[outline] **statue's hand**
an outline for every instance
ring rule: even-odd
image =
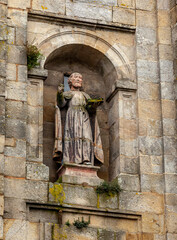
[[[62,84],[61,83],[58,87],[58,93],[63,93],[64,91],[64,85]]]

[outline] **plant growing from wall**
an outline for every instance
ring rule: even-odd
[[[119,185],[116,181],[108,182],[105,181],[103,182],[98,186],[97,185],[96,190],[97,194],[105,194],[110,197],[120,193],[121,191],[121,189]]]
[[[27,44],[27,64],[28,70],[30,70],[35,67],[38,66],[39,66],[39,60],[41,59],[42,55],[39,50],[35,45],[31,45]]]
[[[88,227],[88,226],[90,223],[90,217],[89,215],[89,220],[88,221],[84,221],[84,220],[83,216],[81,222],[79,218],[76,220],[75,219],[73,224],[76,228],[80,229]]]

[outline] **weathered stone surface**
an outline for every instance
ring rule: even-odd
[[[141,27],[154,28],[154,27],[156,23],[156,16],[154,12],[152,12],[152,13],[139,10],[136,10],[136,26]],[[143,43],[143,42],[141,43],[145,46]]]
[[[157,174],[161,174],[163,173],[163,169],[162,158],[161,156],[140,156],[140,172],[143,174],[152,173]]]
[[[176,240],[177,238],[177,234],[167,233],[167,240]]]
[[[153,61],[157,61],[157,60],[158,54],[157,56],[158,49],[156,44],[145,44],[147,45],[142,44],[138,44],[137,47],[137,59],[148,60]]]
[[[4,178],[4,182],[5,186],[4,193],[5,197],[11,197],[16,198],[23,197],[21,198],[25,197],[24,193],[25,187],[25,181],[24,179]]]
[[[4,172],[4,154],[0,154],[0,174],[3,174]]]
[[[137,174],[139,171],[139,162],[138,158],[129,157],[125,156],[120,156],[120,173],[122,173]]]
[[[135,8],[135,0],[118,0],[118,5],[122,7],[129,8]]]
[[[108,196],[105,194],[99,194],[99,196],[97,196],[98,200],[97,207],[99,206],[99,208],[114,209],[118,209],[119,205],[119,199],[117,195],[112,196]]]
[[[144,232],[159,233],[163,233],[164,231],[164,216],[162,215],[158,215],[146,213],[145,212],[142,216],[142,231]],[[156,222],[156,224],[152,224],[155,222]]]
[[[173,233],[177,234],[177,213],[175,212],[167,211],[167,217],[166,219],[167,223],[166,221],[167,230],[169,233]]]
[[[161,73],[160,71],[161,77],[161,81],[164,82],[173,82],[174,80],[173,64],[173,62],[168,60],[161,60],[160,63],[160,67]]]
[[[157,5],[158,7],[158,9],[164,10],[168,10],[173,7],[175,6],[176,1],[175,0],[171,0],[167,1],[159,0]]]
[[[26,199],[36,201],[46,202],[47,201],[48,191],[48,183],[39,181],[26,180],[25,189],[25,193]]]
[[[149,45],[156,44],[156,30],[153,28],[142,27],[138,27],[137,30],[136,34],[137,40],[137,44],[144,45],[144,46]]]
[[[160,174],[142,174],[141,177],[141,188],[143,192],[155,192],[161,194],[164,192],[164,176]]]
[[[25,102],[13,101],[9,100],[7,101],[6,102],[6,114],[7,118],[16,119],[20,120],[25,121],[27,117],[27,104]]]
[[[4,151],[5,137],[5,135],[0,135],[0,153],[3,153]]]
[[[47,167],[47,166],[43,164],[31,163],[27,163],[26,167],[27,175],[27,179],[38,180],[48,181],[49,179],[49,167]]]
[[[9,25],[8,30],[8,41],[7,39],[8,44],[15,44],[15,28],[14,27],[10,27]]]
[[[18,65],[18,81],[22,82],[26,82],[27,80],[27,66],[22,65]]]
[[[8,157],[5,157],[4,173],[6,176],[21,177],[25,177],[26,171],[25,158]]]
[[[137,60],[137,72],[138,78],[145,81],[149,81],[152,82],[157,83],[159,82],[158,73],[158,66],[157,62],[153,61],[155,62],[144,60]]]
[[[120,174],[118,178],[118,181],[120,185],[121,189],[125,190],[126,191],[138,191],[136,192],[140,191],[140,185],[139,176],[137,175],[124,174]]]
[[[167,60],[173,60],[173,50],[171,45],[161,44],[159,46],[159,55],[160,59]]]
[[[27,101],[26,100],[26,85],[25,83],[17,82],[8,81],[7,84],[7,98],[13,100]]]
[[[8,62],[11,63],[22,64],[26,64],[27,62],[26,51],[26,47],[22,46],[9,45],[8,52]]]
[[[167,208],[168,210],[173,212],[177,212],[177,194],[173,194],[169,193],[171,194],[166,194],[166,202]]]
[[[23,121],[15,119],[6,119],[6,135],[9,139],[10,138],[25,139],[26,135],[26,123]]]
[[[6,240],[13,240],[17,239],[20,240],[24,240],[26,237],[26,221],[24,220],[5,219],[4,222],[4,236]]]
[[[25,0],[22,5],[20,0],[14,0],[16,1],[12,0],[8,0],[8,6],[14,8],[18,8],[23,9],[30,8],[30,0]]]
[[[119,150],[121,155],[127,156],[130,157],[136,157],[138,154],[138,141],[136,140],[124,140],[120,139],[120,150]]]
[[[144,0],[143,2],[140,0],[136,0],[136,8],[139,9],[151,11],[155,10],[155,5],[156,7],[155,0]]]
[[[160,97],[159,84],[153,83],[151,83],[140,81],[139,84],[138,94],[139,98],[147,100],[153,100],[155,101],[160,99]]]
[[[164,209],[163,195],[161,195],[153,193],[145,193],[121,192],[119,198],[120,202],[119,203],[119,209],[122,210],[143,212],[147,212],[161,214],[163,213]]]
[[[5,95],[5,79],[0,77],[0,95]]]
[[[164,129],[163,131],[164,135],[169,136],[174,136],[176,132],[176,123],[174,119],[163,119],[163,129]]]
[[[170,27],[166,28],[168,27],[160,27],[158,31],[158,36],[160,45],[161,44],[171,44],[171,31]]]
[[[8,63],[7,66],[7,73],[6,71],[7,75],[7,79],[9,80],[11,80],[15,81],[16,79],[16,64]]]
[[[177,141],[174,137],[164,136],[164,149],[165,155],[171,155],[176,156],[177,152]]]
[[[3,219],[4,218],[0,217],[0,239],[3,239]]]
[[[5,198],[4,215],[5,218],[8,219],[26,219],[26,203],[24,200],[20,199],[11,197],[13,198],[11,198],[7,197],[9,198]],[[18,197],[20,198],[20,196]]]
[[[5,60],[0,60],[0,76],[2,77],[6,77],[6,64]]]
[[[3,216],[4,212],[4,196],[1,195],[0,198],[0,216]]]
[[[141,154],[146,155],[151,155],[160,156],[162,153],[162,140],[161,138],[145,137],[139,137],[139,150]]]
[[[113,8],[113,22],[129,25],[135,25],[135,11],[133,10],[121,8]]]
[[[161,102],[149,100],[143,100],[139,99],[138,101],[139,113],[139,117],[140,119],[144,119],[146,120],[148,119],[161,120],[160,103]],[[140,123],[141,125],[141,120]]]
[[[8,17],[9,25],[15,27],[21,27],[25,28],[27,24],[27,11],[16,9],[8,9]]]
[[[177,174],[167,174],[166,177],[166,182],[165,180],[166,186],[166,192],[169,193],[173,193],[177,194]]]
[[[6,156],[19,157],[25,158],[26,156],[26,142],[22,140],[16,140],[16,146],[14,147],[10,147],[6,146],[5,150],[5,154]]]
[[[175,107],[175,102],[170,100],[162,100],[162,111],[164,118],[168,118],[172,119],[175,118],[175,113],[176,115],[175,111],[176,105]]]
[[[17,27],[16,30],[16,37],[15,35],[16,39],[16,45],[22,46],[26,45],[27,37],[27,32],[26,28],[21,27]]]
[[[77,3],[73,3],[69,2],[67,3],[66,4],[66,15],[69,16],[84,18],[90,19],[94,19],[108,21],[112,21],[112,8],[109,6],[98,6],[93,4]]]
[[[100,5],[105,5],[116,6],[117,4],[117,0],[96,0],[98,1],[93,0],[89,0],[89,3],[92,3]],[[82,3],[80,2],[87,3],[88,3],[88,0],[73,0],[74,3],[80,3],[78,2]]]
[[[165,169],[166,173],[176,173],[177,171],[177,158],[176,156],[168,155],[164,155],[164,159]]]
[[[46,12],[50,12],[54,13],[63,14],[64,16],[65,12],[65,0],[58,1],[56,0],[53,1],[49,0],[45,1],[45,2],[41,0],[34,0],[32,3],[32,9]]]
[[[2,175],[0,175],[0,194],[3,194],[4,192],[4,176]]]
[[[66,184],[62,184],[65,195],[64,205],[65,204],[74,204],[78,205],[91,206],[96,207],[97,205],[97,195],[95,189],[90,187],[77,186]],[[55,199],[50,192],[50,189],[53,188],[54,184],[50,183],[49,188],[49,201],[55,201]]]
[[[103,180],[99,178],[93,177],[88,178],[87,176],[83,177],[85,176],[77,176],[63,175],[62,178],[62,183],[74,184],[79,185],[83,184],[84,183],[88,183],[89,186],[98,186]]]

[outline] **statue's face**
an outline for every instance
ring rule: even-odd
[[[72,83],[72,86],[75,88],[81,88],[82,86],[82,80],[83,82],[82,75],[80,74],[76,74],[78,73],[74,74],[72,77],[72,81],[71,79]]]

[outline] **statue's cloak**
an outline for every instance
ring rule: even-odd
[[[70,91],[64,93],[62,102],[58,103],[59,106],[56,106],[55,117],[55,141],[53,159],[61,164],[63,162],[82,163],[85,161],[91,162],[92,165],[102,165],[104,161],[100,131],[97,119],[96,114],[92,115],[92,125],[90,122],[90,118],[88,113],[86,109],[86,101],[91,97],[84,92],[78,92]],[[60,107],[61,109],[68,104],[68,109],[66,115],[65,122],[64,133],[62,133],[62,124]]]

